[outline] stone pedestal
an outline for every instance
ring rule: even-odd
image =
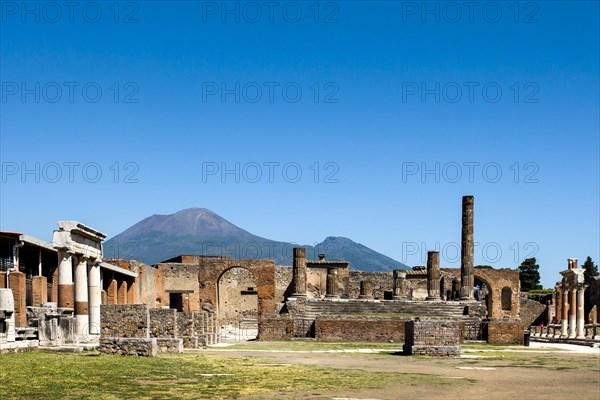
[[[474,280],[473,270],[474,256],[474,196],[463,196],[462,201],[462,228],[461,251],[461,286],[460,297],[464,300],[471,300],[475,297],[473,296]]]

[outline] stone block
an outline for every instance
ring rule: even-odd
[[[115,338],[101,337],[98,350],[99,350],[101,354],[110,355],[138,356],[151,357],[155,357],[158,353],[159,350],[156,338]]]

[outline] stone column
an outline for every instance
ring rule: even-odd
[[[406,271],[397,269],[393,271],[393,300],[401,299],[405,299],[407,297],[406,276]]]
[[[474,196],[463,196],[462,201],[462,227],[461,250],[461,291],[460,296],[462,300],[473,300],[474,277],[473,274],[474,252],[474,226],[473,222],[474,218]]]
[[[41,247],[38,251],[38,276],[42,276],[43,275],[42,272],[43,268],[42,263],[42,252]]]
[[[47,278],[43,276],[33,276],[32,279],[32,306],[37,307],[41,307],[44,302],[45,304],[48,300],[47,289]]]
[[[137,284],[134,277],[134,279],[132,279],[128,285],[127,300],[128,304],[137,304]]]
[[[100,266],[98,262],[92,262],[91,259],[88,263],[88,291],[89,327],[89,335],[100,335],[100,305],[102,304],[101,291]]]
[[[110,279],[107,292],[107,304],[118,304],[117,297],[117,281],[114,277]]]
[[[427,285],[428,295],[427,300],[440,300],[440,277],[439,256],[439,252],[435,251],[428,251],[427,264]]]
[[[566,283],[563,283],[562,289],[561,316],[561,338],[568,338],[568,322],[569,300],[569,291]]]
[[[117,294],[117,304],[127,304],[127,285],[128,287],[127,281],[123,278],[122,278],[118,285]]]
[[[74,308],[74,288],[73,277],[72,258],[72,254],[65,250],[62,249],[58,251],[58,307],[69,308]]]
[[[26,298],[26,274],[22,272],[14,271],[9,274],[9,287],[12,291],[14,304],[14,322],[16,327],[27,327]]]
[[[338,293],[337,272],[337,268],[328,268],[327,272],[326,283],[326,298],[335,298],[339,297]]]
[[[293,248],[293,297],[301,297],[306,296],[307,290],[307,279],[306,256],[306,252],[305,248]]]
[[[75,304],[76,334],[79,336],[86,336],[89,332],[89,321],[88,298],[88,279],[87,268],[88,258],[81,256],[77,258],[75,270]]]
[[[576,318],[577,292],[576,288],[571,288],[570,291],[569,324],[569,329],[568,338],[576,338]]]
[[[585,326],[584,305],[584,294],[586,286],[580,283],[577,287],[577,296],[576,319],[576,334],[577,338],[585,338],[585,329],[584,324]]]
[[[373,286],[372,282],[367,280],[364,280],[360,282],[360,293],[359,298],[362,299],[373,299]]]

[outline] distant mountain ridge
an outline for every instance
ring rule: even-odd
[[[257,236],[233,224],[217,214],[205,208],[188,208],[171,215],[153,215],[140,221],[104,243],[104,255],[108,258],[136,259],[148,264],[154,264],[182,254],[193,255],[224,255],[240,259],[255,258],[275,259],[277,265],[292,265],[292,248],[300,245],[292,243],[272,240]],[[394,269],[410,269],[408,266],[345,237],[327,237],[324,241],[314,246],[303,244],[307,251],[307,259],[317,259],[319,253],[325,253],[328,260],[348,260],[352,269],[368,271],[390,271]]]

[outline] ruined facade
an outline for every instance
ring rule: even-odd
[[[102,330],[106,352],[121,353],[121,345],[152,355],[155,340],[130,343],[136,333],[115,331],[114,326],[127,323],[126,314],[136,311],[157,322],[143,328],[143,339],[156,339],[157,351],[172,351],[187,347],[193,348],[225,339],[225,329],[248,327],[261,339],[287,339],[302,337],[336,340],[405,340],[405,323],[416,318],[448,321],[458,328],[460,339],[485,339],[494,343],[514,343],[522,340],[523,326],[520,318],[519,271],[509,269],[482,269],[473,267],[474,201],[471,195],[462,199],[462,245],[460,269],[441,267],[438,252],[429,251],[427,266],[389,272],[350,271],[348,261],[330,260],[320,254],[318,260],[307,260],[305,248],[293,248],[293,266],[276,266],[273,260],[249,259],[242,260],[221,256],[181,255],[150,266],[136,261],[102,258],[103,234],[78,222],[61,221],[51,244],[22,234],[6,232],[0,233],[5,253],[1,253],[0,288],[0,342],[33,339],[48,345],[97,343]],[[567,316],[576,316],[572,325],[566,317],[563,324],[578,337],[582,326],[581,316],[597,316],[598,308],[594,303],[579,301],[580,297],[596,299],[600,296],[600,280],[586,292],[581,291],[580,270],[574,263],[563,274],[563,281],[557,291],[556,311],[565,314],[563,304],[573,304]]]

